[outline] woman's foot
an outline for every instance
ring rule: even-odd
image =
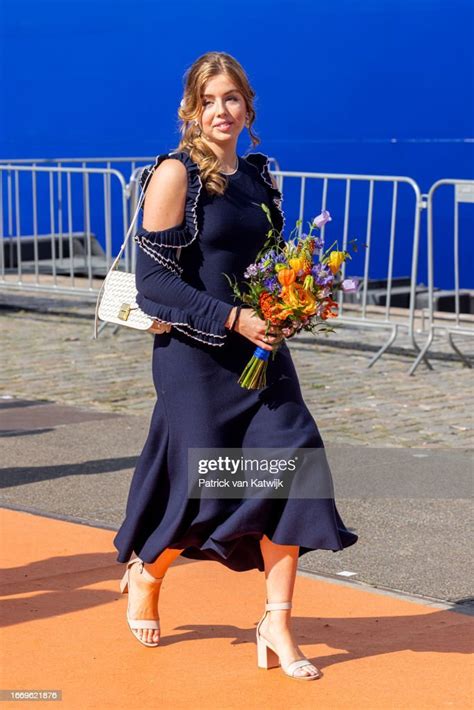
[[[161,584],[150,582],[140,572],[140,564],[133,564],[129,570],[130,576],[130,581],[128,589],[129,601],[129,614],[131,619],[159,619],[158,608],[158,604]],[[159,630],[153,629],[133,629],[133,632],[138,638],[147,643],[157,643],[160,639],[160,634]],[[145,564],[144,570],[148,571]]]
[[[291,617],[288,610],[272,610],[267,612],[260,627],[260,632],[261,636],[273,644],[280,658],[281,665],[286,666],[293,661],[306,658],[295,642],[292,633],[290,626],[291,622]],[[294,674],[300,676],[315,675],[319,675],[319,671],[313,664],[295,669]]]

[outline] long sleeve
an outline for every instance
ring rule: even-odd
[[[227,334],[225,324],[233,306],[212,296],[204,291],[200,291],[184,281],[177,269],[173,271],[172,266],[178,267],[175,249],[160,247],[161,264],[142,248],[137,251],[136,272],[137,302],[141,309],[150,316],[171,324],[178,330],[197,340],[213,345],[223,345]],[[147,234],[146,230],[141,230],[141,234]],[[152,253],[156,256],[156,249]]]
[[[181,225],[158,231],[148,231],[142,227],[134,236],[134,240],[138,245],[135,277],[137,290],[137,303],[144,312],[151,317],[170,324],[175,328],[192,338],[213,346],[223,346],[228,333],[225,323],[234,305],[220,300],[205,292],[193,287],[182,278],[182,269],[178,257],[181,248],[186,248],[198,237],[199,231],[197,208],[202,186],[198,167],[185,151],[175,151],[157,156],[154,166],[145,168],[141,177],[142,188],[145,192],[154,171],[164,159],[173,158],[181,161],[186,166],[188,177],[188,187],[183,221]]]

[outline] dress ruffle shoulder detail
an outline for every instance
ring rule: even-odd
[[[275,228],[283,234],[285,226],[285,216],[282,205],[283,201],[283,197],[281,191],[273,186],[272,180],[269,168],[269,160],[268,156],[260,152],[244,155],[244,159],[256,169],[260,179],[268,188],[274,205],[276,209],[272,211],[272,217]]]
[[[134,238],[139,245],[156,252],[158,247],[176,248],[189,246],[198,236],[199,229],[197,213],[197,206],[202,187],[202,183],[198,166],[185,151],[173,151],[158,155],[153,166],[145,167],[140,178],[140,182],[143,192],[145,193],[154,172],[165,159],[176,159],[182,162],[186,167],[188,179],[188,185],[183,222],[179,225],[159,231],[148,231],[142,227],[137,233]]]

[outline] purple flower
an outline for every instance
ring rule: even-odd
[[[273,263],[271,259],[266,254],[265,256],[261,258],[259,262],[257,264],[257,268],[260,273],[264,275],[265,275],[265,272],[272,272],[273,270]]]
[[[276,289],[278,285],[278,283],[277,278],[275,276],[268,278],[264,279],[264,285],[268,290],[272,291]]]
[[[323,267],[320,263],[313,265],[311,270],[311,274],[312,274],[316,283],[321,286],[325,286],[332,283],[334,279],[334,275],[329,271]]]
[[[320,228],[326,224],[327,222],[332,221],[330,214],[327,210],[322,210],[324,211],[313,220],[313,225],[318,228]]]
[[[353,279],[344,279],[342,282],[341,286],[343,291],[345,292],[349,292],[358,290],[359,282],[360,281],[356,278],[351,278]]]
[[[253,276],[256,276],[258,272],[258,267],[254,264],[250,264],[244,273],[244,278],[249,278]]]

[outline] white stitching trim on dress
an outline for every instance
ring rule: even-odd
[[[220,346],[224,344],[224,342],[218,343],[213,343],[198,337],[188,332],[182,328],[177,326],[184,326],[184,327],[206,336],[214,338],[220,338],[223,340],[227,338],[227,334],[222,335],[218,335],[213,333],[208,333],[195,328],[186,323],[167,321],[163,320],[158,317],[149,316],[154,320],[173,326],[179,331],[190,337],[210,345],[216,346]]]
[[[220,347],[220,346],[224,345],[224,341],[220,343],[214,343],[203,339],[196,336],[191,333],[187,332],[181,328],[177,327],[177,331],[178,330],[186,335],[199,341],[203,342],[212,346],[216,346]],[[223,336],[211,334],[208,334],[203,332],[204,335],[208,335],[212,337],[216,337],[223,338],[221,339],[227,338],[227,334],[223,335]],[[200,332],[202,331],[197,331]]]
[[[152,258],[159,263],[164,266],[177,275],[180,276],[182,275],[182,267],[175,262],[152,250],[146,245],[141,243],[135,236],[134,239],[138,244],[140,248]]]
[[[161,255],[156,253],[144,244],[142,244],[135,234],[134,240],[138,243],[139,247],[153,259],[173,272],[180,277],[182,273],[182,267],[175,262]]]
[[[262,153],[260,153],[266,160],[265,164],[261,172],[262,177],[265,181],[271,188],[279,193],[280,197],[273,197],[273,201],[280,213],[282,218],[282,228],[281,230],[283,234],[285,224],[285,216],[282,207],[283,197],[281,191],[273,186],[271,179],[269,180],[266,179],[265,170],[270,174],[269,167],[269,161],[268,157]]]
[[[271,188],[279,193],[280,197],[273,197],[273,202],[277,208],[280,213],[282,220],[282,227],[281,232],[284,233],[285,223],[285,215],[282,206],[283,201],[283,197],[282,193],[279,189],[274,187],[271,180],[267,180],[265,173],[265,168],[269,174],[269,161],[268,156],[260,152],[256,152],[254,153],[250,153],[248,157],[252,155],[259,155],[265,158],[265,164],[260,172],[262,178]]]
[[[218,334],[210,333],[195,328],[187,323],[183,322],[178,322],[166,321],[159,318],[159,316],[149,316],[151,317],[165,323],[173,325],[181,325],[203,335],[207,335],[211,337],[220,338],[226,338],[227,334],[222,335]]]
[[[149,248],[157,247],[160,248],[166,248],[164,247],[173,248],[177,248],[177,249],[183,246],[184,245],[169,244],[165,244],[161,242],[159,244],[153,241],[142,235],[140,235],[140,239],[141,239],[146,242],[147,242],[151,245]],[[162,231],[166,231],[168,230],[164,230]],[[147,231],[149,230],[144,230]]]
[[[194,162],[188,154],[187,155],[188,159],[196,166],[197,170],[197,176],[199,183],[198,191],[192,208],[193,215],[195,228],[195,232],[193,238],[185,245],[188,246],[197,238],[198,234],[198,227],[197,206],[198,202],[203,186],[200,174],[200,170],[198,165]],[[174,151],[171,153],[177,153],[181,151]]]

